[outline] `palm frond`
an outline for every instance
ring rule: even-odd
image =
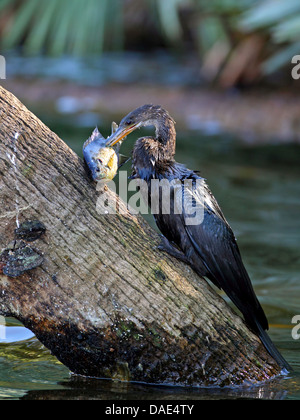
[[[300,52],[300,4],[299,0],[266,0],[261,3],[256,4],[245,13],[239,27],[246,31],[253,31],[260,30],[270,35],[271,43],[277,47],[277,51],[263,63],[262,68],[264,74],[271,74],[283,66],[290,63],[292,56]]]
[[[13,3],[16,8],[12,24],[5,29],[4,38],[2,42],[3,48],[13,48],[19,44],[23,45],[25,54],[33,54],[44,52],[56,55],[67,53],[77,55],[86,55],[103,52],[105,46],[107,34],[114,32],[119,36],[112,36],[108,43],[112,46],[116,45],[120,46],[122,38],[120,33],[122,26],[120,19],[115,20],[112,11],[117,15],[121,15],[115,11],[122,8],[121,0],[71,0],[28,0],[20,2],[16,0]],[[7,1],[1,0],[0,9],[8,5]]]

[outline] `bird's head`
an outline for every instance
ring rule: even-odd
[[[159,139],[159,130],[165,127],[165,122],[170,121],[174,124],[173,120],[165,109],[157,105],[148,104],[140,107],[134,110],[124,117],[121,121],[118,128],[115,133],[110,136],[107,141],[107,146],[112,147],[135,130],[144,126],[154,126],[156,129],[156,135]]]

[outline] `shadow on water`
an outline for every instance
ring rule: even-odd
[[[23,337],[24,340],[0,344],[0,398],[49,399],[155,399],[172,399],[176,400],[230,398],[300,399],[300,341],[292,338],[292,318],[300,312],[299,300],[300,292],[299,274],[300,270],[300,186],[299,177],[300,173],[299,158],[300,147],[294,144],[247,145],[227,135],[209,135],[196,131],[182,132],[178,131],[176,160],[199,172],[206,179],[223,210],[236,235],[244,261],[254,285],[255,290],[267,314],[270,324],[270,335],[279,349],[295,370],[291,376],[279,379],[263,385],[240,389],[191,389],[168,387],[146,386],[140,384],[124,383],[70,376],[68,370],[56,361],[42,345],[34,338]],[[90,134],[94,127],[80,127],[71,125],[51,124],[45,117],[44,121],[80,155],[83,143]],[[136,136],[124,143],[122,153],[128,154],[136,138]],[[102,124],[108,128],[103,134],[108,136],[109,124]],[[124,169],[130,170],[130,162]],[[150,223],[154,226],[153,221],[149,218]]]

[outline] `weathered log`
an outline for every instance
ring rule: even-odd
[[[198,386],[218,386],[257,383],[278,375],[281,369],[265,350],[258,338],[249,331],[242,320],[212,288],[186,265],[158,250],[159,236],[140,216],[132,215],[124,203],[110,190],[97,192],[86,173],[82,160],[61,140],[10,93],[0,87],[0,174],[1,178],[0,189],[1,206],[0,223],[0,315],[17,317],[63,363],[73,372],[84,375],[161,384],[172,384]],[[117,200],[119,212],[109,215],[100,194],[107,194],[107,199]],[[23,225],[27,221],[39,221],[32,224]]]

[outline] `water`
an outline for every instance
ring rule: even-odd
[[[265,385],[244,390],[197,390],[118,383],[105,380],[93,380],[70,375],[68,369],[62,365],[25,329],[16,321],[12,319],[6,320],[10,328],[7,332],[6,340],[0,340],[0,399],[19,399],[88,398],[111,399],[177,399],[252,398],[300,399],[300,339],[296,340],[292,338],[292,318],[300,313],[300,259],[299,255],[300,235],[300,184],[299,147],[294,144],[253,146],[246,145],[228,135],[208,135],[195,130],[178,133],[176,159],[189,167],[200,171],[206,179],[223,210],[237,237],[244,261],[254,285],[257,294],[265,310],[271,325],[270,334],[273,340],[285,357],[295,370],[289,377]],[[41,116],[44,121],[80,154],[83,143],[90,134],[93,127],[84,128],[62,125]],[[124,145],[122,152],[127,155],[136,137],[132,136]],[[107,131],[102,133],[107,136],[110,123],[106,123]],[[127,164],[128,171],[131,164]]]
[[[182,60],[178,60],[176,56],[169,54],[165,51],[158,51],[150,54],[141,52],[113,53],[102,54],[101,57],[87,57],[83,58],[71,56],[56,57],[44,56],[21,56],[18,52],[10,51],[5,53],[6,63],[7,66],[6,71],[9,77],[19,76],[30,79],[38,77],[47,80],[63,80],[88,86],[97,86],[104,85],[108,83],[127,83],[160,84],[163,86],[184,86],[199,85],[201,81],[198,58],[193,55],[187,56]]]

